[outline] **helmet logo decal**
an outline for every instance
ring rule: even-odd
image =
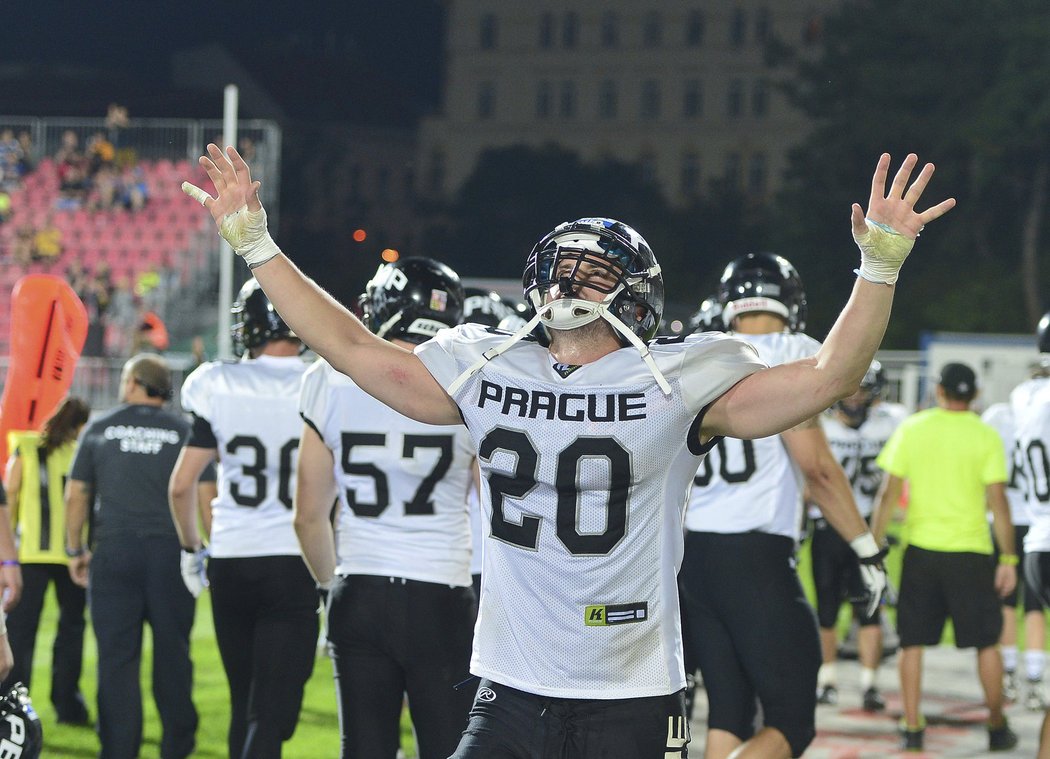
[[[442,312],[446,311],[448,297],[447,292],[442,290],[432,289],[430,297],[429,306],[431,310]]]

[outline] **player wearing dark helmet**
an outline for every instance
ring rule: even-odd
[[[682,508],[697,464],[720,437],[759,438],[793,427],[853,391],[882,338],[897,275],[920,227],[955,205],[951,199],[920,213],[913,208],[934,170],[929,164],[907,188],[917,157],[909,154],[887,190],[888,154],[877,164],[866,213],[855,203],[850,220],[863,258],[850,303],[818,354],[791,365],[766,368],[746,341],[713,333],[653,341],[663,307],[663,276],[653,253],[638,233],[617,220],[591,217],[557,226],[532,249],[523,278],[525,295],[550,338],[549,348],[527,338],[528,324],[509,337],[466,324],[445,330],[410,353],[374,335],[296,269],[266,232],[265,215],[248,167],[233,148],[210,147],[201,162],[217,189],[217,198],[187,183],[183,189],[207,207],[226,239],[247,262],[296,333],[365,391],[408,417],[432,424],[466,424],[480,462],[486,530],[483,587],[470,671],[482,679],[456,758],[542,756],[627,758],[685,756],[688,737],[682,694],[685,685],[676,582],[683,542]],[[773,736],[763,736],[753,747],[771,757],[790,750]]]
[[[234,343],[240,362],[216,361],[201,365],[188,376],[181,391],[182,406],[192,415],[193,427],[170,480],[169,501],[182,547],[183,580],[194,597],[210,586],[216,638],[230,688],[231,700],[228,748],[230,757],[280,756],[282,742],[291,737],[298,719],[304,685],[312,671],[318,627],[316,589],[300,554],[292,524],[292,497],[294,492],[298,438],[301,425],[297,411],[298,390],[307,365],[300,359],[301,344],[253,278],[242,287],[232,309]],[[211,535],[202,535],[197,523],[196,487],[206,467],[217,458],[220,463],[217,496],[211,505]]]
[[[312,365],[303,380],[299,409],[303,418],[294,522],[307,564],[329,598],[326,629],[335,670],[344,758],[393,759],[398,752],[402,706],[407,696],[420,759],[445,759],[454,751],[470,708],[472,689],[453,687],[467,679],[476,602],[470,576],[471,542],[465,494],[473,479],[473,448],[463,425],[430,425],[411,420],[371,397],[322,359]],[[379,267],[361,299],[365,323],[398,346],[412,347],[461,322],[464,299],[458,276],[446,266],[431,259],[407,258]],[[330,518],[333,500],[338,502],[337,531]]]
[[[41,721],[33,706],[27,689],[22,683],[16,683],[0,697],[0,756],[16,759],[37,759],[42,755],[43,741],[43,731]]]
[[[876,610],[886,583],[879,551],[854,502],[849,482],[832,454],[815,415],[779,435],[740,440],[720,439],[696,475],[686,517],[686,546],[681,577],[685,610],[693,639],[692,645],[707,691],[709,706],[707,756],[716,759],[726,757],[754,733],[756,701],[761,704],[765,731],[787,743],[793,755],[800,755],[815,734],[815,703],[820,650],[812,613],[791,560],[798,540],[803,506],[800,472],[811,497],[819,503],[827,524],[869,560],[865,575],[869,614]],[[739,257],[726,266],[717,291],[728,333],[749,341],[769,366],[788,365],[820,352],[820,344],[800,331],[804,323],[806,300],[801,278],[793,265],[779,254],[761,253]],[[754,558],[741,564],[742,553]]]

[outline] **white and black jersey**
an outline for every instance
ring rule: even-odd
[[[212,504],[211,555],[217,559],[301,554],[291,521],[300,428],[297,403],[301,378],[308,366],[299,358],[264,355],[239,362],[208,362],[189,374],[181,391],[182,406],[196,418],[188,446],[213,447],[219,451],[218,494]]]
[[[683,553],[683,509],[700,450],[697,423],[704,408],[741,379],[764,366],[749,344],[720,335],[706,334],[650,343],[651,354],[673,391],[665,396],[635,348],[623,348],[582,366],[555,364],[549,351],[531,340],[520,342],[472,376],[453,396],[473,437],[482,474],[482,509],[486,533],[483,560],[483,585],[471,667],[472,673],[533,694],[567,698],[614,699],[672,694],[685,686],[676,575]],[[443,331],[415,351],[440,384],[447,389],[463,371],[507,338],[471,324]]]
[[[1011,514],[1011,521],[1014,526],[1026,526],[1031,524],[1024,484],[1024,460],[1017,446],[1017,432],[1013,409],[1009,403],[1000,402],[993,404],[986,409],[981,418],[986,423],[995,428],[1003,442],[1008,468],[1009,478],[1006,485],[1006,492]]]
[[[802,491],[801,475],[779,435],[752,440],[721,439],[698,469],[690,495],[685,525],[688,530],[696,532],[735,533],[758,531],[798,539],[801,521]],[[762,360],[771,367],[815,355],[821,343],[802,333],[781,333],[737,335],[754,346]]]
[[[325,360],[318,360],[303,377],[300,408],[304,420],[314,428],[334,455],[334,475],[339,487],[340,511],[337,524],[338,573],[344,575],[384,575],[461,587],[470,585],[471,538],[466,494],[472,482],[474,453],[468,431],[462,426],[433,426],[409,419],[364,392],[348,377],[334,370]]]
[[[895,429],[908,415],[907,408],[900,404],[883,402],[872,405],[864,422],[857,429],[848,425],[832,412],[822,418],[823,428],[832,452],[849,479],[859,512],[865,518],[870,516],[874,508],[874,502],[883,478],[883,472],[875,463],[876,458]]]
[[[1045,385],[1027,397],[1027,410],[1022,414],[1015,414],[1017,442],[1017,453],[1023,464],[1023,483],[1031,525],[1025,538],[1024,549],[1025,553],[1050,552],[1050,385]]]

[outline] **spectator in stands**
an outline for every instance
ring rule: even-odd
[[[53,213],[48,213],[43,225],[34,233],[32,256],[33,260],[44,262],[53,262],[61,255],[63,248],[63,231],[55,224]]]
[[[10,220],[12,213],[11,197],[9,193],[1,188],[0,189],[0,224],[3,224]]]
[[[60,208],[76,209],[80,207],[85,198],[89,185],[86,163],[86,159],[79,146],[79,139],[76,132],[70,129],[63,133],[60,146],[55,156],[60,189],[60,197],[56,204]]]
[[[115,148],[119,148],[120,144],[121,130],[128,127],[129,123],[128,111],[126,107],[116,103],[109,103],[105,123],[107,130],[107,135],[109,140]]]
[[[105,344],[106,354],[110,356],[122,356],[131,354],[132,336],[138,324],[138,306],[135,295],[132,291],[128,277],[122,276],[117,278],[112,293],[106,313],[105,336]]]
[[[126,209],[135,212],[142,210],[145,206],[149,196],[148,187],[144,173],[141,166],[126,166],[121,173],[119,186],[120,190],[119,204]]]
[[[17,138],[21,151],[22,176],[24,176],[32,171],[36,168],[36,153],[32,141],[31,133],[27,130],[21,130],[18,134]]]
[[[24,267],[32,263],[35,231],[30,223],[24,222],[16,230],[11,249],[11,257],[18,264]]]
[[[13,154],[20,159],[23,150],[14,135],[13,129],[5,128],[0,131],[0,164],[6,163],[6,159],[8,155]]]
[[[112,143],[107,139],[103,131],[97,131],[87,141],[86,150],[88,161],[88,174],[93,177],[104,166],[113,167],[115,159],[115,149]]]
[[[93,211],[106,211],[111,210],[117,205],[118,197],[122,191],[120,179],[112,165],[104,165],[99,168],[93,179],[93,186],[88,195],[87,208]]]
[[[0,187],[10,192],[18,189],[21,185],[21,168],[19,154],[14,152],[6,152],[0,159]]]
[[[79,145],[79,139],[77,134],[73,129],[68,129],[63,132],[61,139],[59,148],[56,152],[54,157],[55,163],[59,165],[65,163],[76,162],[83,158]]]
[[[167,328],[162,319],[154,311],[143,310],[132,350],[137,352],[141,351],[162,353],[167,350],[170,344]]]

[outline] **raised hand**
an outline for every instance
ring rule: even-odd
[[[908,154],[898,170],[888,191],[886,185],[891,158],[885,152],[880,157],[873,176],[867,212],[857,203],[852,204],[851,220],[854,237],[863,254],[859,273],[864,279],[881,284],[893,284],[904,260],[910,252],[919,233],[925,224],[938,218],[955,206],[955,198],[948,198],[920,213],[914,209],[935,170],[934,164],[926,163],[912,184],[907,184],[919,158],[914,154]]]
[[[182,190],[208,209],[217,225],[221,236],[226,239],[237,254],[242,256],[250,266],[258,266],[281,253],[267,231],[265,211],[258,196],[260,182],[251,180],[250,169],[234,147],[228,146],[225,154],[213,143],[207,146],[208,155],[200,157],[199,164],[205,169],[215,188],[216,194],[214,198],[202,189],[188,182],[182,182]]]

